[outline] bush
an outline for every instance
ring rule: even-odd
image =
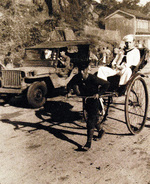
[[[5,9],[9,9],[12,5],[13,4],[12,0],[1,0],[0,2],[0,6],[1,6]]]

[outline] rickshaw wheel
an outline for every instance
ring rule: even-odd
[[[128,85],[126,93],[125,102],[125,117],[128,129],[133,134],[138,134],[143,128],[145,124],[147,118],[148,106],[148,93],[147,86],[144,79],[139,75],[137,75]]]
[[[103,114],[101,114],[101,109],[99,109],[99,123],[101,123],[105,121],[107,117],[110,104],[111,98],[109,95],[107,98],[107,96],[103,98],[104,110],[105,113]],[[87,113],[84,107],[84,98],[83,101],[83,116],[86,122],[87,120],[88,116],[87,118]]]

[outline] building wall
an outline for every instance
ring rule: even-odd
[[[128,18],[123,16],[123,15],[116,14],[110,17],[111,18],[106,19],[105,25],[105,29],[108,30],[116,30],[120,31],[121,37],[122,37],[128,34],[134,34],[134,29],[135,31],[134,24],[134,18],[130,18],[132,17]]]
[[[150,20],[145,20],[137,19],[136,22],[136,32],[149,33],[150,33]]]
[[[119,12],[109,17],[105,20],[105,29],[107,30],[111,30],[115,31],[116,30],[120,32],[121,38],[122,39],[125,35],[130,34],[135,34],[136,38],[136,43],[140,45],[146,46],[149,50],[150,48],[150,20],[138,19],[132,18],[132,15],[127,15],[121,12]]]

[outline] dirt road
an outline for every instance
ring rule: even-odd
[[[86,140],[86,125],[82,117],[82,106],[81,99],[68,99],[62,96],[54,98],[48,100],[45,106],[39,109],[29,109],[24,103],[24,101],[18,98],[12,101],[12,105],[5,107],[1,103],[0,110],[0,141],[0,184],[150,184],[150,113],[148,113],[148,118],[145,127],[141,133],[137,135],[131,135],[126,126],[124,116],[124,97],[114,98],[114,104],[111,105],[108,118],[105,124],[106,133],[101,141],[93,142],[91,151],[85,152],[78,150],[79,146],[84,144]],[[147,84],[150,85],[150,80],[146,79]]]

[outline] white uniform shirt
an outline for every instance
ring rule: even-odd
[[[133,66],[131,65],[136,66],[137,66],[140,61],[140,53],[138,49],[136,48],[132,49],[131,51],[127,52],[126,59],[126,63],[127,61],[126,66],[128,67]]]

